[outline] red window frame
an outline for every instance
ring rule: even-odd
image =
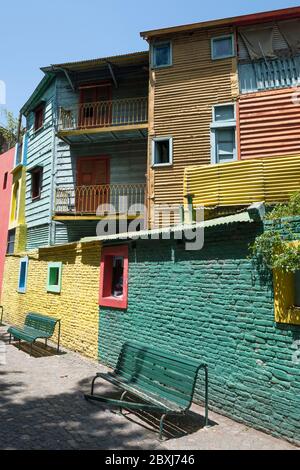
[[[126,309],[128,305],[128,245],[118,245],[120,246],[103,247],[101,256],[100,273],[99,305],[104,306],[122,309]],[[123,270],[123,294],[119,297],[114,297],[111,292],[112,291],[113,257],[123,257],[124,261]]]
[[[44,115],[45,105],[46,104],[42,103],[34,110],[35,117],[34,118],[34,127],[35,131],[39,130],[43,125],[44,119]]]

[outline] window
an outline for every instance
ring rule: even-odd
[[[211,56],[213,60],[220,59],[222,59],[232,57],[235,55],[234,50],[234,42],[233,35],[229,35],[225,36],[217,37],[211,39]]]
[[[36,167],[31,170],[31,196],[32,200],[40,199],[41,195],[42,184],[42,180],[43,168],[39,166],[40,167]]]
[[[40,129],[43,125],[44,119],[44,115],[45,105],[46,104],[42,103],[35,109],[34,114],[34,129],[35,131]]]
[[[158,42],[160,43],[153,44],[151,48],[151,63],[153,68],[157,68],[171,66],[172,64],[172,47],[171,42]]]
[[[123,309],[127,309],[128,279],[128,245],[121,245],[123,246],[118,246],[103,248],[101,261],[100,278],[99,305]]]
[[[296,271],[294,277],[294,291],[295,293],[294,304],[296,307],[300,307],[300,271]]]
[[[8,176],[8,172],[6,172],[4,173],[3,184],[3,189],[4,191],[7,187]]]
[[[21,293],[25,293],[26,291],[27,282],[28,264],[28,257],[27,257],[20,259],[19,277],[18,288],[18,292]]]
[[[9,230],[8,233],[7,249],[6,253],[8,254],[12,254],[14,253],[15,237],[15,229],[11,230]]]
[[[153,138],[152,143],[152,150],[153,166],[164,166],[171,165],[172,163],[173,141],[171,137],[161,137],[157,138]]]
[[[47,292],[60,293],[61,291],[62,269],[62,263],[60,262],[49,262],[48,265],[47,286]]]
[[[217,105],[213,107],[213,122],[211,125],[211,146],[212,152],[211,159],[212,163],[223,163],[233,161],[237,159],[236,144],[236,129],[235,106],[232,104],[224,105]]]

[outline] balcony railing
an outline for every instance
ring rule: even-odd
[[[87,186],[80,186],[73,188],[57,187],[56,193],[55,213],[67,215],[104,215],[124,213],[134,205],[136,205],[137,212],[142,212],[145,201],[146,184],[142,183],[136,184],[114,184]]]
[[[96,102],[90,103],[83,103],[67,109],[61,107],[59,110],[59,119],[58,126],[59,130],[68,130],[85,129],[129,125],[146,123],[148,119],[148,101],[147,97],[139,97],[117,100]]]

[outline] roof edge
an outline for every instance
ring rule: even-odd
[[[141,37],[147,40],[153,37],[160,36],[168,34],[192,31],[199,29],[203,29],[218,26],[223,26],[238,25],[255,22],[270,21],[279,18],[291,18],[300,15],[300,7],[289,7],[291,8],[280,9],[255,13],[226,18],[188,24],[164,28],[140,32]]]

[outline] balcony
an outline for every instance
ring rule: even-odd
[[[73,136],[89,136],[85,139],[90,141],[102,137],[112,136],[113,140],[117,140],[120,133],[120,138],[126,138],[135,132],[140,133],[140,136],[146,137],[147,124],[148,120],[148,97],[137,97],[117,100],[83,103],[66,109],[61,107],[59,110],[58,127],[58,133],[60,137],[64,137],[68,140]]]
[[[288,201],[292,193],[300,190],[300,154],[295,156],[277,157],[246,160],[220,164],[189,167],[185,168],[184,185],[184,193],[185,197],[192,197],[194,206],[202,206],[210,208],[248,205],[254,202],[278,203]]]
[[[87,186],[79,186],[72,188],[59,187],[56,189],[55,210],[54,220],[71,220],[79,218],[80,220],[100,219],[108,216],[114,218],[125,217],[129,219],[133,219],[139,216],[143,216],[146,199],[146,184],[142,183],[135,184],[114,184]],[[138,205],[136,212],[132,211],[127,214],[128,209],[132,208],[133,205]]]

